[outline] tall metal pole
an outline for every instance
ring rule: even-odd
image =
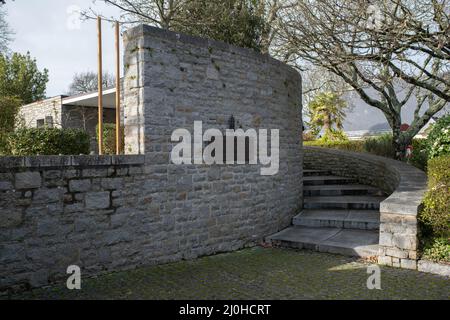
[[[98,132],[98,147],[99,155],[103,155],[103,96],[102,61],[102,36],[101,17],[97,17],[98,40]]]
[[[121,108],[120,104],[121,102],[120,98],[121,94],[120,71],[120,36],[119,23],[120,22],[116,21],[115,28],[115,34],[116,56],[116,153],[118,156],[121,152],[121,144],[122,140],[120,116],[121,116]]]

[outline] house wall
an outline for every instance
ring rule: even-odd
[[[52,116],[53,120],[53,126],[57,128],[72,128],[85,130],[91,136],[91,145],[90,150],[95,153],[98,151],[97,142],[97,138],[96,127],[98,123],[98,109],[95,107],[87,107],[62,105],[63,96],[56,97],[37,102],[27,105],[21,107],[19,114],[19,120],[18,125],[23,125],[26,127],[33,128],[37,127],[37,119],[44,119],[48,116]],[[115,109],[108,108],[104,108],[103,113],[103,119],[104,123],[115,123]]]
[[[146,265],[163,263],[234,250],[259,243],[266,237],[290,225],[291,219],[302,207],[301,86],[300,75],[286,65],[251,51],[204,39],[189,37],[140,25],[125,34],[125,126],[129,150],[143,155],[0,158],[0,288],[38,287],[67,278],[66,269],[72,263],[81,267],[82,276]],[[261,165],[176,165],[170,162],[170,152],[175,143],[170,141],[172,130],[181,127],[192,129],[193,121],[202,120],[206,127],[227,128],[230,115],[235,116],[238,128],[280,129],[279,172],[271,176],[261,176]]]
[[[19,117],[20,119],[18,124],[27,127],[37,127],[37,119],[45,119],[46,116],[52,116],[53,118],[54,127],[62,127],[62,100],[63,96],[58,96],[51,98],[47,99],[23,106],[21,108],[19,112]]]

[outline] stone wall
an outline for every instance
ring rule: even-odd
[[[304,147],[304,167],[313,169],[328,170],[337,175],[355,178],[361,183],[376,186],[391,194],[380,206],[380,237],[379,243],[380,247],[378,260],[380,264],[411,269],[417,269],[417,252],[418,244],[417,235],[418,231],[417,220],[417,215],[421,207],[422,200],[427,187],[427,179],[425,173],[414,167],[399,161],[368,154],[342,151],[333,149],[314,147]]]
[[[83,276],[153,264],[163,263],[234,250],[259,243],[264,237],[288,226],[293,216],[302,208],[301,97],[301,81],[298,73],[271,58],[218,42],[200,39],[140,26],[126,33],[125,51],[125,120],[127,140],[126,151],[143,154],[117,157],[50,157],[0,158],[0,287],[27,286],[41,286],[67,277],[66,269],[69,264],[79,264]],[[175,143],[170,141],[172,130],[179,127],[191,129],[195,120],[203,120],[205,127],[226,128],[230,115],[235,116],[238,126],[280,130],[279,174],[264,177],[260,173],[261,165],[176,165],[170,163],[170,151]]]
[[[280,141],[283,145],[283,157],[296,157],[297,149],[300,145],[301,109],[301,77],[295,70],[266,55],[261,55],[251,50],[236,47],[220,42],[175,33],[143,25],[130,30],[124,34],[125,66],[124,84],[125,90],[124,104],[125,112],[125,148],[130,153],[150,154],[166,165],[169,161],[167,151],[171,148],[170,136],[174,129],[185,128],[192,132],[194,121],[202,121],[204,130],[210,128],[227,129],[229,118],[233,115],[237,122],[237,127],[250,128],[280,129]]]

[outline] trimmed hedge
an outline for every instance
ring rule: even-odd
[[[42,155],[72,155],[89,154],[90,146],[90,140],[89,136],[85,131],[77,129],[42,128],[21,128],[9,134],[7,138],[7,142],[5,147],[4,154],[19,156]]]
[[[314,146],[328,148],[358,152],[364,152],[364,141],[353,141],[349,140],[339,141],[326,141],[316,140],[314,141],[304,141],[304,145],[307,146]]]
[[[428,169],[429,187],[424,200],[424,208],[418,217],[421,224],[421,236],[424,247],[424,255],[429,254],[428,258],[439,256],[441,254],[446,255],[445,261],[450,261],[450,256],[448,255],[450,246],[450,156],[444,156],[428,160]],[[442,244],[443,238],[447,242]]]
[[[364,145],[364,150],[369,153],[380,156],[391,158],[395,158],[395,150],[393,146],[393,138],[392,134],[384,134],[377,137],[369,138],[366,139]]]

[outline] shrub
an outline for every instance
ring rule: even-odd
[[[450,115],[448,115],[443,117],[436,122],[427,138],[428,148],[428,155],[430,159],[444,155],[450,155]]]
[[[316,134],[315,134],[311,131],[304,131],[303,134],[303,141],[312,141],[316,140]]]
[[[330,148],[349,151],[359,152],[363,152],[364,141],[353,141],[349,140],[345,141],[328,141],[316,140],[314,141],[305,141],[304,144],[306,146],[314,146],[321,147]]]
[[[85,131],[77,129],[42,128],[21,128],[8,135],[7,140],[8,153],[17,156],[40,155],[70,155],[89,154],[90,144],[90,140],[89,136]]]
[[[21,103],[20,99],[13,97],[8,97],[4,96],[0,98],[0,155],[5,155],[9,154],[9,148],[7,140],[9,133],[13,131],[16,122],[17,116]]]
[[[392,134],[383,134],[383,135],[376,137],[366,139],[364,145],[364,150],[369,153],[390,158],[395,158],[395,150],[393,146],[393,141],[392,143],[393,138]]]
[[[424,203],[424,208],[420,213],[418,217],[420,225],[420,233],[422,250],[422,254],[424,258],[437,262],[442,261],[450,262],[450,155],[435,158],[428,161],[428,173],[429,183],[428,190],[425,196]]]
[[[409,163],[420,169],[424,171],[426,171],[428,158],[428,144],[426,139],[414,139],[412,143],[412,148],[413,146],[411,158],[410,156],[409,161]]]
[[[116,131],[115,133],[116,128],[115,124],[109,123],[104,123],[103,126],[103,154],[108,155],[112,155],[116,154]],[[122,142],[121,144],[123,149],[124,143],[124,136],[122,133]],[[97,136],[98,139],[98,125],[96,128]]]
[[[421,236],[426,239],[430,238],[434,239],[439,238],[450,238],[450,155],[429,160],[428,165],[428,173],[429,183],[428,190],[424,199],[424,208],[419,215],[419,221],[421,225]]]
[[[422,251],[423,251],[422,256],[425,259],[430,260],[436,262],[450,262],[450,242],[448,238],[438,238],[434,239],[429,239],[424,245]]]

